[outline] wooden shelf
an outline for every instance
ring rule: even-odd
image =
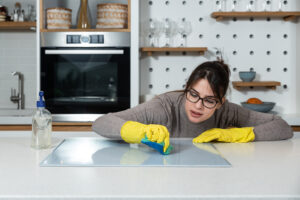
[[[202,55],[207,51],[207,47],[145,47],[141,48],[142,53],[143,52],[147,52],[148,55],[151,56],[153,52],[199,52],[201,56]]]
[[[233,81],[232,84],[235,89],[239,90],[243,88],[244,87],[264,87],[275,90],[276,88],[276,86],[280,86],[281,84],[280,82],[272,81],[259,81],[247,82],[237,81]]]
[[[278,18],[283,18],[284,21],[291,21],[295,19],[300,16],[300,12],[214,12],[210,15],[217,20],[215,21],[221,21],[225,19],[223,18],[229,18],[233,17],[240,18],[246,18],[250,17],[257,18],[269,17]]]
[[[40,29],[40,32],[130,32],[130,30],[128,29],[116,29],[108,28],[110,29],[106,28],[108,29]]]
[[[0,22],[0,30],[33,30],[33,32],[36,28],[36,22],[12,22],[9,21],[5,22]]]

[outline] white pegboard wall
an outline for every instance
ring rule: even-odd
[[[167,55],[164,53],[154,53],[152,57],[145,54],[141,54],[140,66],[141,68],[141,95],[154,94],[159,94],[168,91],[182,89],[185,84],[186,80],[194,68],[203,62],[209,60],[215,60],[217,55],[222,52],[225,62],[229,64],[231,71],[231,81],[240,81],[238,71],[248,71],[252,69],[258,73],[255,80],[266,81],[277,81],[281,82],[281,86],[274,90],[263,89],[257,88],[238,91],[232,88],[231,83],[227,98],[234,103],[239,103],[253,97],[257,97],[264,101],[276,101],[276,106],[273,111],[284,114],[295,113],[295,108],[297,103],[297,99],[295,95],[297,92],[296,84],[297,70],[296,72],[297,58],[296,53],[297,49],[296,42],[297,36],[296,32],[299,22],[286,22],[281,19],[275,18],[262,18],[228,19],[218,22],[209,15],[216,10],[215,0],[204,0],[200,1],[192,0],[171,0],[167,1],[157,0],[142,0],[140,6],[140,22],[142,23],[150,19],[162,20],[168,18],[177,21],[182,18],[192,22],[192,33],[188,36],[187,47],[208,47],[209,51],[204,56],[194,53],[187,53],[185,56],[180,53],[171,53]],[[287,0],[283,8],[284,11],[295,11],[300,10],[300,1],[296,0]],[[240,0],[240,10],[246,9],[247,0]],[[272,0],[273,6],[271,11],[276,11],[279,0]],[[258,0],[256,10],[261,12],[263,0]],[[227,0],[227,8],[230,8],[231,1]],[[144,45],[143,40],[144,35],[141,35],[141,45]],[[288,98],[289,104],[286,103]]]

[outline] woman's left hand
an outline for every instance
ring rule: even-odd
[[[193,139],[193,143],[202,143],[214,141],[222,142],[235,143],[241,143],[250,142],[254,140],[255,139],[255,135],[253,131],[253,127],[247,127],[243,128],[234,128],[226,129],[216,128],[210,129],[200,134],[200,135]]]

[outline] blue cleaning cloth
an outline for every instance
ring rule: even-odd
[[[141,141],[141,143],[145,144],[161,153],[162,155],[166,155],[170,154],[170,153],[173,148],[172,144],[171,146],[170,144],[169,146],[166,151],[166,152],[163,151],[164,147],[164,142],[159,143],[153,142],[149,140],[148,139],[146,135],[145,138],[144,137]]]

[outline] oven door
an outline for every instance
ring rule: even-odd
[[[45,47],[41,49],[41,88],[45,93],[46,107],[52,114],[102,114],[124,110],[130,107],[130,48],[74,48],[53,48]]]

